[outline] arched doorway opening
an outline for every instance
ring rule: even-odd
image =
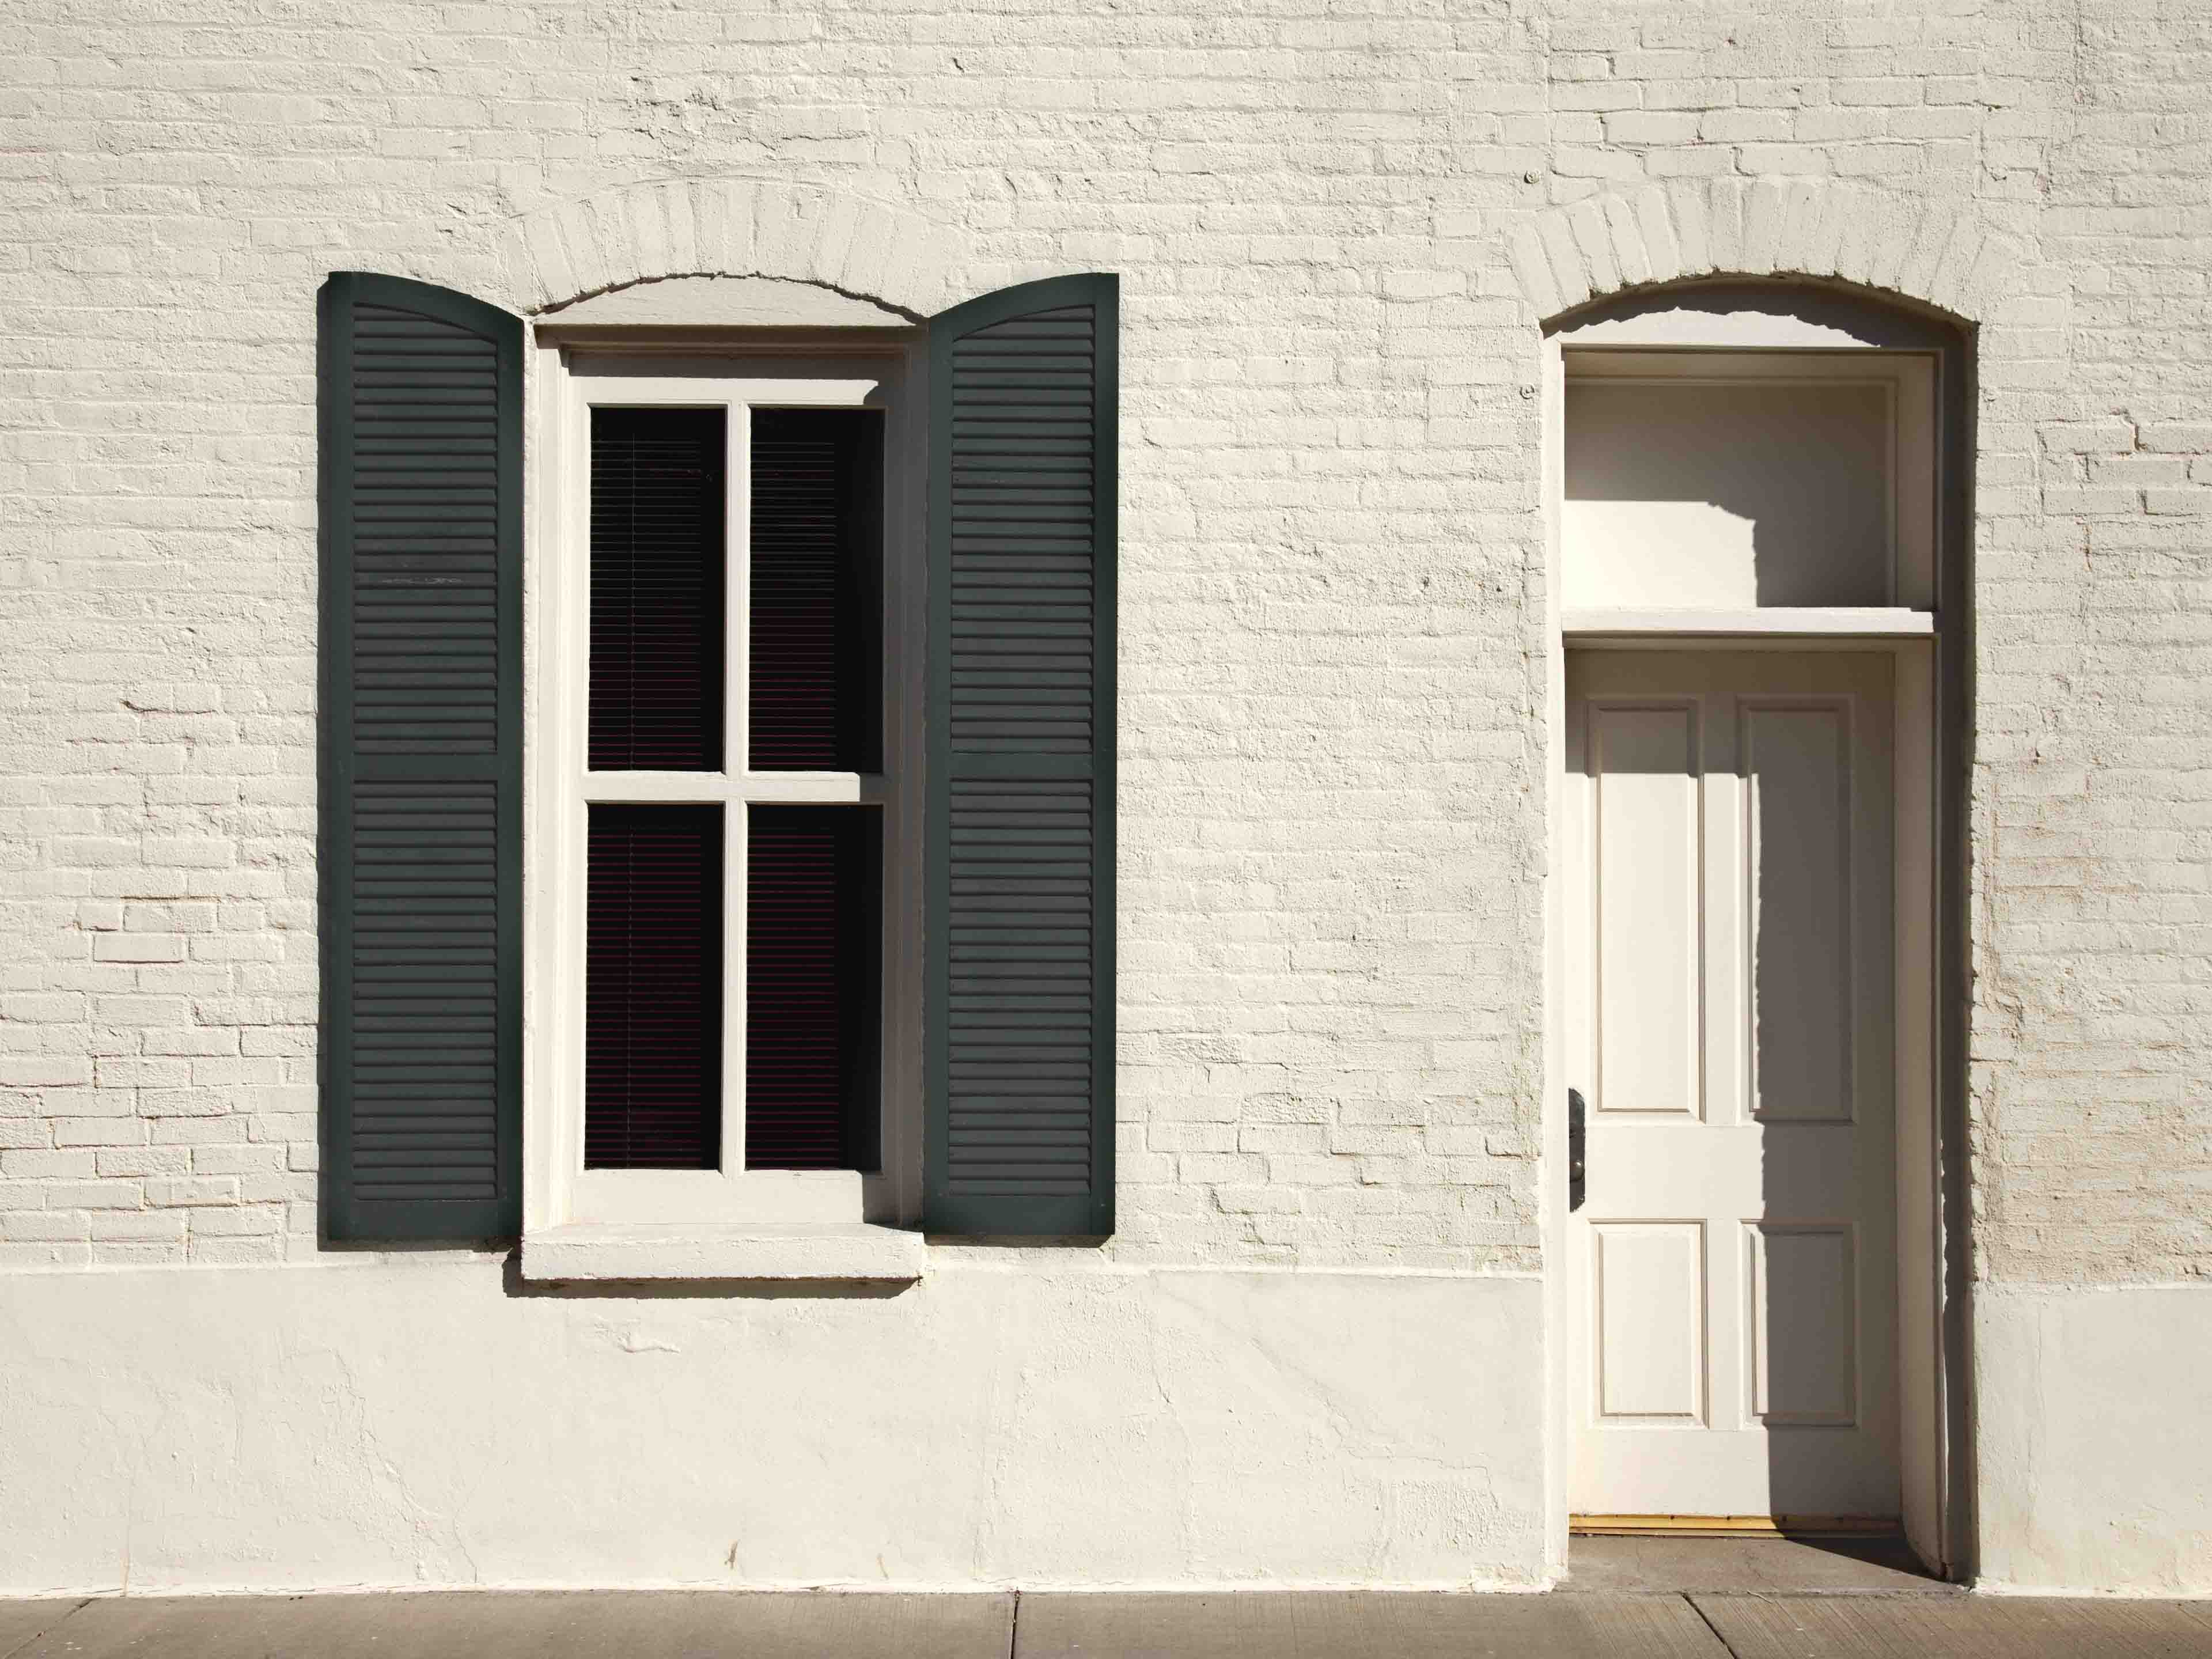
[[[1964,1571],[1966,803],[1972,335],[1942,313],[1835,284],[1735,277],[1638,289],[1584,305],[1547,324],[1544,338],[1553,774],[1548,969],[1554,1157],[1575,1133],[1585,1176],[1577,1204],[1559,1181],[1550,1243],[1560,1401],[1559,1486],[1575,1525],[1717,1529],[1900,1528],[1932,1570]]]

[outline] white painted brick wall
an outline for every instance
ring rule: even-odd
[[[393,268],[495,295],[497,230],[520,215],[636,179],[753,176],[898,206],[958,240],[963,293],[1051,269],[1117,268],[1125,283],[1121,1252],[1146,1258],[1534,1267],[1540,1000],[1542,698],[1536,333],[1512,247],[1609,284],[1804,247],[1964,290],[1807,183],[1877,187],[1973,222],[2022,255],[1980,335],[1974,1113],[1982,1270],[2014,1279],[2178,1279],[2212,1271],[2212,1097],[2208,1073],[2208,519],[2212,495],[2206,86],[2212,38],[2185,0],[1778,0],[1741,4],[1392,0],[1352,13],[1313,0],[782,5],[204,3],[153,13],[97,0],[0,0],[0,1262],[30,1267],[314,1256],[313,290],[332,267]],[[676,198],[605,237],[663,246],[738,231],[683,222]],[[823,248],[896,241],[889,215],[823,228]]]

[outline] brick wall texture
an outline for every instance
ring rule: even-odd
[[[1121,1240],[1130,1259],[1538,1268],[1546,663],[1538,321],[1587,294],[1707,269],[1839,274],[1948,307],[1978,325],[1972,1134],[1978,1272],[2017,1281],[2180,1281],[2212,1273],[2208,522],[2212,502],[2212,12],[2193,0],[1134,0],[1113,7],[988,0],[565,3],[0,0],[0,1264],[27,1267],[315,1259],[314,290],[332,268],[395,270],[525,307],[685,268],[808,276],[924,310],[1031,275],[1110,268],[1124,279]]]

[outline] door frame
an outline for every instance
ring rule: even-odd
[[[1960,333],[1941,320],[1813,284],[1725,283],[1638,291],[1546,326],[1541,343],[1542,480],[1547,582],[1544,620],[1547,831],[1542,1219],[1547,1258],[1547,1555],[1554,1573],[1565,1573],[1570,1521],[1567,1494],[1577,1431],[1566,1322],[1581,1316],[1566,1255],[1566,1091],[1572,1085],[1563,1013],[1570,942],[1565,924],[1565,658],[1569,649],[1831,649],[1890,653],[1895,675],[1894,832],[1899,1449],[1905,1535],[1930,1570],[1959,1579],[1970,1571],[1964,1129],[1966,836],[1962,826],[1967,707],[1968,349]],[[1936,497],[1934,611],[1840,613],[1566,613],[1561,603],[1566,351],[1595,347],[1723,352],[1879,349],[1914,354],[1934,373]]]

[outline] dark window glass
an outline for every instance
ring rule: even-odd
[[[878,1166],[879,824],[878,812],[866,808],[755,805],[750,809],[747,912],[746,1165],[750,1168],[873,1170]]]
[[[722,410],[600,408],[592,411],[589,765],[594,770],[652,769],[718,770],[722,769],[724,702],[726,416]]]
[[[587,1168],[712,1169],[719,1166],[721,1087],[723,813],[719,806],[597,805],[589,806],[586,1021],[585,1162]]]
[[[755,769],[878,771],[881,690],[881,417],[872,411],[756,409],[751,414],[750,591],[750,757]]]

